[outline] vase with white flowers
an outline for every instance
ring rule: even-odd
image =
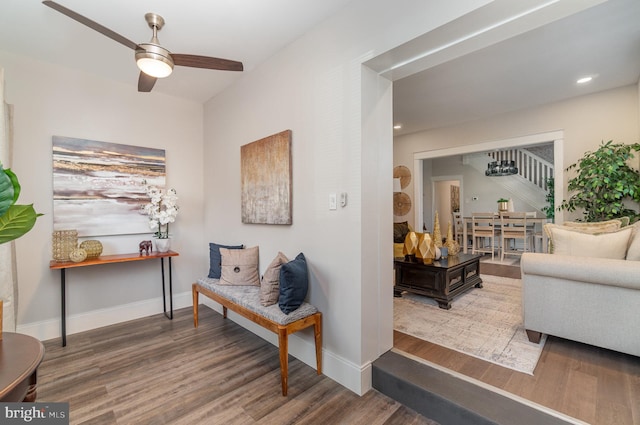
[[[141,211],[149,217],[149,226],[151,230],[155,230],[156,251],[160,252],[165,252],[170,249],[169,224],[175,222],[179,209],[176,203],[178,198],[175,189],[169,189],[165,190],[152,186],[146,185],[146,192],[150,199],[150,203],[144,204]]]

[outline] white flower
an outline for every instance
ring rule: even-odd
[[[165,239],[169,237],[169,223],[174,223],[180,208],[176,204],[178,198],[175,189],[169,189],[165,192],[161,189],[154,186],[146,186],[146,192],[151,201],[141,207],[141,212],[149,217],[149,226],[151,230],[155,230],[155,236],[161,239]]]

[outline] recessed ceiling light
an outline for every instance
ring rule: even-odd
[[[590,82],[595,78],[592,76],[586,76],[580,78],[575,82],[578,84],[585,84]]]
[[[393,126],[393,129],[398,130],[402,129],[402,125],[401,124],[397,124]]]

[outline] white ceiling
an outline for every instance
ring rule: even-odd
[[[165,18],[165,26],[158,34],[160,44],[174,53],[202,55],[234,60],[243,62],[245,71],[251,70],[302,35],[311,28],[332,15],[353,0],[329,0],[315,1],[281,0],[55,0],[60,4],[116,32],[135,43],[148,42],[153,35],[144,18],[145,13],[154,12]],[[0,0],[0,49],[83,70],[130,85],[137,91],[138,70],[135,64],[134,51],[42,4],[40,0]],[[188,68],[176,66],[171,76],[157,81],[153,91],[204,102],[241,77],[242,73]]]
[[[449,125],[638,82],[640,71],[640,0],[609,0],[587,10],[399,80],[394,82],[394,120],[404,126],[396,135]],[[150,41],[151,32],[144,19],[144,13],[153,12],[164,16],[167,25],[159,32],[160,43],[172,52],[203,55],[241,61],[248,72],[313,27],[346,6],[351,0],[302,1],[298,0],[134,0],[56,0],[61,4],[138,43]],[[136,91],[138,74],[133,51],[42,4],[40,0],[0,0],[0,49],[89,72],[130,85]],[[241,77],[243,73],[186,68],[177,66],[171,76],[156,83],[153,92],[204,102]],[[579,88],[573,82],[582,74],[599,74],[592,84]],[[472,26],[474,17],[470,15],[448,24]]]
[[[477,51],[398,80],[394,82],[394,123],[401,123],[403,128],[394,133],[400,135],[484,118],[498,114],[637,83],[640,75],[640,0],[610,0],[601,4]],[[574,82],[583,75],[598,75],[591,84],[580,86]]]

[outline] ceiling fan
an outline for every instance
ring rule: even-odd
[[[244,71],[242,62],[212,57],[186,54],[173,54],[168,50],[160,45],[156,34],[165,24],[163,17],[153,13],[146,13],[145,18],[153,33],[150,42],[137,44],[115,32],[53,1],[45,0],[43,4],[126,46],[134,50],[137,66],[141,70],[138,82],[138,92],[150,92],[158,78],[163,78],[170,75],[175,65],[208,69],[234,71]]]

